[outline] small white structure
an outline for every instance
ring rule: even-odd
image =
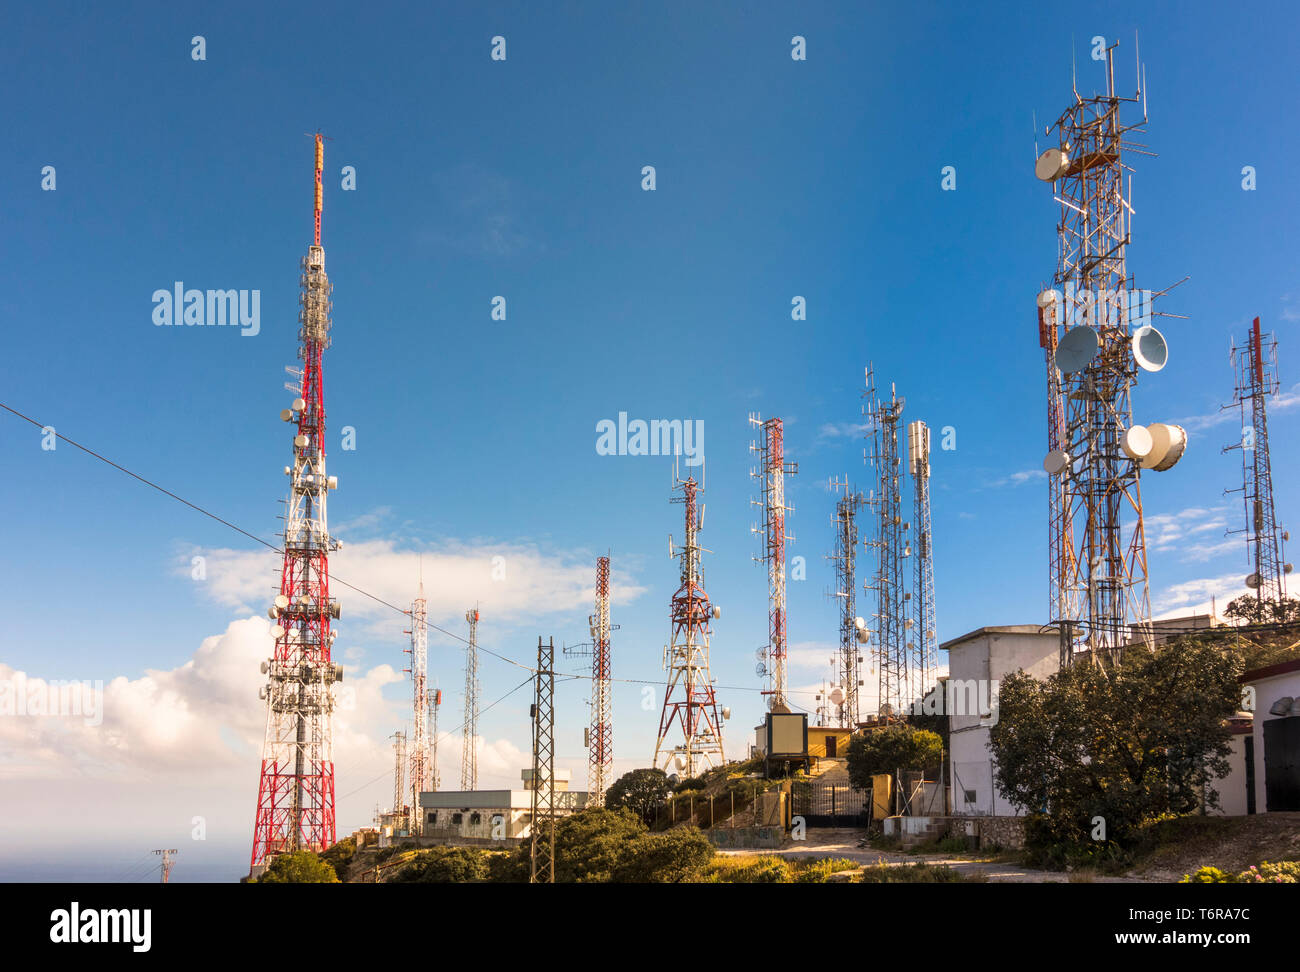
[[[423,816],[423,837],[436,843],[459,842],[472,843],[522,839],[531,836],[533,772],[531,768],[521,771],[523,788],[514,790],[435,791],[420,793],[420,811]],[[557,815],[564,816],[586,807],[588,800],[587,792],[569,790],[571,775],[568,770],[556,769],[554,773],[555,806]]]
[[[1246,812],[1300,811],[1300,660],[1293,660],[1246,672],[1239,679],[1254,709],[1253,732],[1246,740],[1244,763],[1252,805]]]
[[[1058,670],[1060,645],[1057,629],[1038,625],[986,626],[940,645],[949,655],[948,681],[940,686],[944,710],[950,718],[950,783],[954,816],[1021,816],[1026,812],[997,793],[994,781],[994,761],[989,745],[989,730],[996,721],[997,689],[1002,679],[1020,669],[1035,678],[1044,679]]]

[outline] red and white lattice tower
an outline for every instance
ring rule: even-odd
[[[339,545],[328,534],[325,498],[338,482],[326,474],[324,437],[325,427],[322,357],[330,342],[331,287],[325,272],[321,240],[323,137],[315,135],[315,238],[302,265],[299,327],[301,369],[289,369],[301,384],[285,386],[299,393],[291,408],[281,412],[283,420],[295,423],[291,466],[284,468],[290,479],[280,592],[269,612],[274,623],[275,655],[262,667],[269,680],[262,693],[267,701],[267,717],[250,869],[265,868],[278,853],[300,850],[321,851],[335,843],[335,786],[332,741],[333,686],[342,679],[342,668],[331,661],[332,641],[331,620],[339,617],[339,604],[330,596],[328,554]]]
[[[588,776],[589,804],[603,806],[612,771],[613,754],[612,739],[612,706],[610,640],[610,558],[605,556],[597,558],[597,574],[595,612],[592,619],[593,641],[591,724],[589,734],[589,771]]]
[[[710,670],[709,652],[710,620],[720,617],[720,610],[712,606],[703,585],[700,570],[699,522],[696,513],[697,484],[693,477],[675,482],[682,495],[671,500],[685,505],[685,543],[677,554],[680,565],[680,587],[671,599],[671,644],[665,648],[664,667],[669,672],[653,762],[655,767],[690,777],[724,762],[722,727]],[[667,740],[676,725],[682,734],[682,742],[672,746]]]
[[[750,426],[762,426],[762,443],[751,443],[751,451],[760,455],[760,468],[751,471],[751,476],[761,483],[762,500],[751,501],[763,509],[763,557],[754,559],[767,565],[769,593],[769,631],[767,676],[769,687],[764,693],[769,696],[768,705],[774,711],[787,711],[787,682],[786,543],[795,539],[786,532],[786,514],[793,510],[785,503],[785,476],[797,473],[797,464],[784,460],[783,419],[775,418],[764,421],[756,413],[749,416]]]
[[[412,655],[411,672],[413,685],[413,725],[409,748],[409,784],[413,816],[412,833],[422,832],[421,815],[414,810],[419,807],[419,794],[430,790],[429,783],[430,766],[427,727],[430,706],[427,688],[427,601],[423,595],[422,579],[419,588],[419,595],[412,604],[411,648],[406,650]]]

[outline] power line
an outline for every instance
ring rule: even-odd
[[[25,414],[1,402],[0,408],[41,429],[49,428],[57,438],[203,515],[278,553],[283,553],[282,548],[165,488],[157,483],[80,444]],[[331,583],[339,584],[414,621],[410,611],[388,601],[335,575],[331,575]],[[478,650],[522,670],[535,674],[534,668],[478,644]],[[610,681],[628,684],[661,685],[664,679],[611,678]],[[425,626],[466,644],[468,639],[426,620]],[[731,691],[762,692],[751,686],[738,686],[720,685],[715,688]],[[592,675],[573,675],[572,678],[591,679]],[[800,691],[792,694],[816,694],[812,691]]]

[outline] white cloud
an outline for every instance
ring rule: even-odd
[[[545,553],[535,547],[519,544],[468,544],[451,541],[426,550],[400,549],[394,540],[374,539],[346,545],[331,556],[332,594],[342,603],[340,626],[346,633],[353,618],[365,622],[360,631],[366,635],[398,639],[409,621],[399,612],[338,582],[345,581],[405,610],[410,607],[422,572],[430,622],[460,632],[465,610],[478,602],[485,622],[503,622],[586,608],[594,597],[595,570],[593,558]],[[199,582],[208,597],[241,613],[263,612],[278,591],[281,556],[272,550],[196,549],[181,556],[176,573],[190,576],[192,555],[200,554],[206,559],[206,580]],[[615,570],[611,579],[611,596],[619,603],[629,603],[646,590]]]
[[[1244,583],[1244,573],[1234,573],[1215,577],[1190,580],[1169,586],[1153,598],[1152,607],[1155,619],[1211,613],[1212,604],[1220,614],[1231,600],[1249,592]]]
[[[992,481],[987,484],[989,488],[999,488],[1007,486],[1018,486],[1030,482],[1046,479],[1047,473],[1041,469],[1030,469],[1016,472],[1004,477]]]

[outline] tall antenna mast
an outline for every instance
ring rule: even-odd
[[[419,794],[429,790],[429,759],[427,727],[429,704],[427,685],[427,601],[424,596],[421,570],[419,593],[411,607],[412,627],[410,631],[412,664],[409,670],[412,675],[413,693],[413,727],[409,753],[410,772],[411,808],[419,807]],[[423,831],[421,815],[415,812],[411,829],[414,835]]]
[[[937,675],[938,657],[935,616],[932,535],[929,482],[930,478],[930,430],[924,421],[917,420],[908,424],[909,470],[914,488],[914,528],[916,540],[914,592],[915,596],[913,642],[914,646],[911,665],[918,697],[922,699],[930,689]]]
[[[1276,341],[1272,334],[1261,334],[1260,319],[1255,317],[1245,346],[1233,345],[1232,358],[1236,368],[1235,403],[1224,408],[1238,407],[1241,417],[1241,439],[1236,443],[1225,447],[1224,452],[1234,449],[1242,450],[1243,478],[1242,492],[1245,509],[1245,528],[1228,533],[1244,533],[1252,567],[1245,584],[1254,591],[1261,619],[1265,621],[1263,607],[1270,602],[1280,604],[1286,597],[1285,577],[1292,565],[1283,563],[1282,542],[1288,535],[1277,526],[1272,485],[1270,448],[1267,425],[1266,398],[1280,390],[1277,376]]]
[[[175,862],[172,856],[178,853],[178,849],[172,848],[170,849],[156,849],[152,852],[161,856],[161,883],[168,884],[172,868]]]
[[[1140,369],[1158,372],[1168,358],[1163,336],[1149,325],[1149,295],[1136,293],[1126,267],[1133,209],[1124,192],[1125,153],[1151,154],[1131,137],[1142,132],[1145,121],[1129,125],[1120,120],[1124,103],[1141,104],[1142,93],[1126,99],[1115,94],[1114,44],[1106,52],[1106,93],[1085,98],[1078,96],[1047,132],[1058,134],[1058,146],[1045,149],[1034,166],[1038,179],[1053,184],[1060,207],[1056,284],[1065,292],[1045,291],[1038,297],[1040,342],[1048,356],[1048,454],[1043,466],[1049,474],[1050,585],[1054,592],[1053,619],[1061,634],[1060,665],[1069,665],[1080,650],[1103,664],[1115,661],[1121,648],[1133,641],[1153,644],[1140,468],[1168,469],[1181,457],[1186,441],[1184,429],[1169,425],[1133,426],[1130,394]]]
[[[835,564],[836,589],[831,596],[837,600],[840,614],[837,672],[842,695],[836,714],[840,727],[855,728],[861,718],[859,700],[861,646],[869,640],[865,624],[856,614],[856,566],[859,541],[858,510],[867,503],[865,495],[849,486],[847,476],[843,481],[832,479],[830,485],[831,491],[843,490],[844,494],[837,501],[832,523],[835,531],[835,551],[831,558]]]
[[[610,651],[610,557],[597,557],[597,570],[595,612],[592,617],[593,650],[591,723],[589,733],[589,745],[588,800],[590,805],[603,806],[613,763],[611,666]]]
[[[902,564],[905,541],[900,484],[901,470],[898,435],[904,404],[892,386],[889,402],[881,402],[875,389],[873,368],[866,368],[865,414],[868,420],[867,438],[870,446],[869,459],[878,480],[873,504],[877,522],[874,539],[870,543],[877,552],[877,570],[873,584],[877,602],[875,650],[878,674],[878,715],[900,717],[909,701],[910,688],[907,635],[911,622],[907,617]]]
[[[680,565],[680,586],[671,599],[671,645],[665,646],[664,666],[668,673],[666,688],[653,761],[654,766],[672,774],[674,769],[688,777],[696,776],[701,770],[724,764],[722,725],[710,671],[709,648],[712,620],[720,618],[720,609],[712,605],[704,588],[700,569],[701,549],[698,539],[698,522],[696,512],[697,484],[693,477],[682,480],[675,477],[675,489],[682,493],[670,501],[685,506],[685,542],[676,555]],[[682,733],[682,742],[670,747],[668,737],[675,723]],[[729,717],[729,710],[722,708],[722,717]]]
[[[797,463],[785,461],[782,418],[774,418],[764,421],[756,414],[750,414],[750,425],[762,428],[760,443],[751,443],[750,451],[760,455],[760,465],[750,475],[761,483],[761,500],[751,502],[763,509],[763,556],[755,559],[767,566],[769,594],[768,689],[763,693],[769,696],[768,707],[775,712],[788,711],[787,687],[786,542],[793,542],[794,537],[786,532],[786,514],[793,509],[785,504],[785,476],[797,474]]]
[[[477,790],[477,723],[479,711],[479,689],[476,635],[480,614],[477,606],[467,611],[465,616],[469,626],[469,637],[466,649],[464,698],[464,719],[461,770],[461,791]]]
[[[285,386],[298,395],[281,414],[283,421],[296,423],[291,465],[284,468],[290,479],[280,591],[269,611],[275,645],[273,657],[261,666],[269,681],[260,694],[267,700],[268,716],[262,757],[250,873],[260,874],[278,853],[301,850],[322,851],[335,842],[335,788],[332,740],[333,686],[343,678],[342,666],[333,663],[331,620],[339,617],[339,603],[330,595],[328,555],[339,546],[327,531],[326,496],[338,481],[326,474],[323,351],[330,345],[331,286],[326,275],[320,237],[322,200],[323,138],[315,135],[315,239],[302,263],[299,327],[301,369],[289,369],[300,383]]]

